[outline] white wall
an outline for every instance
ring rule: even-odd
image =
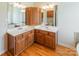
[[[74,32],[78,32],[77,31],[79,32],[79,3],[61,3],[58,5],[57,12],[57,27],[59,28],[58,37],[58,43],[67,47],[69,47],[73,48],[74,42]]]
[[[7,29],[7,3],[0,3],[0,54],[4,52],[6,50],[5,46],[6,48],[6,43],[5,45],[6,41],[5,43],[6,40],[4,39],[4,35]]]

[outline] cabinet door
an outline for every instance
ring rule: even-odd
[[[37,42],[38,40],[36,39],[38,39],[37,35],[38,37],[38,30],[35,29],[34,37],[34,41]]]
[[[25,38],[23,38],[23,35],[19,35],[17,36],[16,37],[16,45],[15,43],[16,50],[15,48],[16,52],[16,55],[20,53],[25,47]]]
[[[33,41],[34,37],[33,39],[33,34],[29,34],[28,37],[28,42],[29,42]]]
[[[26,24],[31,24],[32,23],[31,19],[32,21],[32,10],[30,8],[26,8],[25,17],[26,20],[25,21]]]
[[[54,44],[55,46],[55,42],[54,38],[48,35],[45,35],[45,46],[50,47],[48,48],[54,49],[55,48]]]
[[[28,34],[28,40],[27,38],[28,42],[27,45],[30,46],[34,41],[34,31],[30,31]]]
[[[23,35],[25,39],[25,48],[29,47],[27,46],[28,42],[28,32],[24,33]]]
[[[14,37],[9,34],[7,34],[8,36],[8,51],[13,55],[15,55],[15,37]]]
[[[40,44],[44,45],[44,36],[45,38],[44,33],[41,33],[44,31],[40,30],[36,30],[35,33],[35,41]]]
[[[44,35],[40,33],[38,33],[37,40],[38,43],[43,44],[44,44]]]
[[[38,43],[40,43],[40,36],[39,38],[40,34],[39,32],[36,32],[35,38],[36,36],[35,41]]]
[[[51,37],[53,41],[53,47],[55,50],[57,41],[56,37],[56,33],[52,32],[49,32],[49,37]],[[51,46],[51,45],[50,44],[50,46]]]

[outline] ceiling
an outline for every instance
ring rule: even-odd
[[[19,4],[25,5],[23,6],[30,7],[30,6],[33,7],[31,6],[39,7],[46,10],[54,10],[55,5],[57,5],[57,3],[53,2],[22,2]]]
[[[48,5],[56,5],[58,3],[52,2],[21,2],[22,5],[29,6],[39,6],[40,7]]]
[[[18,2],[16,3],[10,3],[18,7],[20,7],[24,9],[27,7],[33,7],[31,6],[38,7],[39,7],[43,9],[54,9],[54,6],[58,4],[54,2]]]

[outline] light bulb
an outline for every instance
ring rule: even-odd
[[[22,9],[26,7],[25,5],[22,5],[18,3],[14,3],[13,6],[15,7],[22,8]]]

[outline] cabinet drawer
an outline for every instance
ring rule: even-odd
[[[48,35],[51,36],[55,36],[55,33],[53,32],[49,32]]]
[[[20,53],[25,47],[25,39],[21,39],[23,40],[16,42],[15,47],[16,53],[15,51],[16,55]]]
[[[53,37],[49,36],[45,36],[45,46],[50,47],[48,48],[54,49],[55,47],[55,39]]]
[[[44,34],[48,34],[48,32],[46,31],[40,30],[40,33]]]

